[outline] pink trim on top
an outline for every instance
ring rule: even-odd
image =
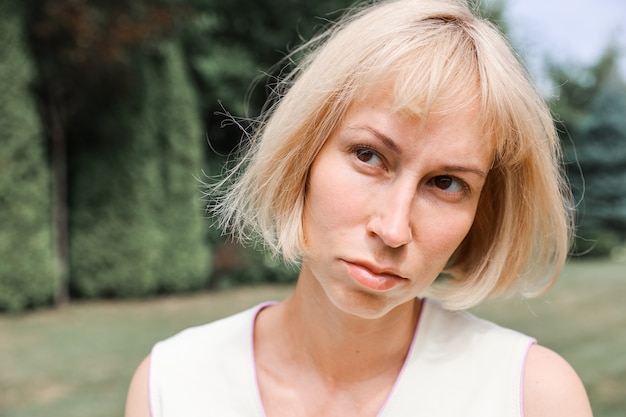
[[[531,339],[528,344],[525,350],[525,354],[522,363],[520,375],[519,396],[519,413],[520,417],[524,417],[524,383],[526,363],[531,346],[537,343],[536,339]]]
[[[252,364],[254,380],[255,392],[257,407],[262,417],[267,417],[263,403],[261,398],[260,389],[258,382],[258,378],[254,345],[254,335],[255,323],[257,318],[260,311],[267,307],[272,306],[278,302],[264,302],[254,307],[251,324],[250,331],[250,349]]]
[[[377,417],[382,416],[386,409],[388,404],[393,396],[408,366],[408,363],[412,355],[414,348],[416,344],[416,340],[418,335],[418,330],[420,326],[427,301],[427,298],[421,299],[420,309],[410,345],[408,351],[401,369],[386,399],[381,408],[377,414]]]

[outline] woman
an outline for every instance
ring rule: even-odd
[[[262,240],[272,252],[301,266],[295,292],[283,302],[264,304],[224,320],[189,330],[158,344],[136,372],[128,395],[127,416],[526,416],[591,416],[590,406],[579,378],[564,360],[529,337],[460,312],[487,298],[520,292],[529,296],[543,291],[555,280],[567,256],[570,225],[567,193],[558,165],[558,141],[549,112],[498,30],[478,18],[459,0],[396,0],[373,5],[351,15],[297,53],[308,52],[299,67],[284,80],[280,96],[261,123],[245,156],[224,183],[230,186],[215,208],[224,226],[242,242]]]

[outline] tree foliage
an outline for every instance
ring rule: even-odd
[[[205,241],[209,222],[202,216],[204,212],[196,178],[200,176],[204,161],[206,142],[204,142],[203,127],[200,117],[199,103],[187,72],[182,51],[179,42],[169,41],[159,47],[161,64],[151,66],[158,70],[158,102],[154,106],[155,117],[159,124],[157,145],[159,149],[157,161],[159,165],[159,187],[160,193],[157,197],[156,206],[163,236],[162,248],[163,260],[157,278],[161,289],[168,292],[176,292],[200,288],[206,284],[208,278],[210,257]]]
[[[49,179],[48,168],[45,158],[45,145],[35,103],[31,95],[31,86],[34,76],[33,66],[25,41],[20,3],[14,0],[5,0],[0,5],[0,87],[2,95],[0,102],[0,131],[3,135],[0,153],[0,310],[18,310],[28,306],[38,306],[48,302],[52,297],[55,278],[52,251],[52,225],[50,213]]]
[[[170,1],[72,0],[45,0],[29,3],[31,40],[38,59],[40,76],[37,90],[49,136],[56,189],[55,201],[68,212],[68,223],[56,222],[57,235],[67,234],[67,268],[74,294],[80,296],[139,296],[161,291],[181,291],[199,287],[206,282],[210,264],[210,254],[205,244],[205,232],[194,176],[199,176],[203,167],[203,137],[197,102],[190,82],[178,39],[175,22],[187,14],[185,4]]]
[[[218,154],[226,154],[236,147],[242,137],[240,127],[224,122],[230,120],[222,114],[229,113],[241,118],[253,118],[258,115],[265,101],[274,79],[282,69],[275,66],[294,48],[340,16],[339,11],[344,10],[353,4],[354,0],[322,0],[313,2],[304,0],[260,0],[256,1],[240,0],[225,1],[211,0],[190,0],[186,2],[190,12],[184,23],[178,26],[182,36],[187,58],[192,75],[201,97],[201,107],[211,145]],[[222,159],[217,155],[211,155],[217,164]]]
[[[42,106],[44,122],[49,136],[55,131],[54,114],[59,114],[61,127],[69,142],[99,140],[92,126],[99,125],[101,116],[115,110],[120,101],[133,94],[136,81],[135,54],[143,50],[152,48],[154,44],[174,36],[174,20],[179,11],[164,0],[139,0],[131,2],[120,0],[43,0],[39,2],[28,2],[29,30],[32,48],[37,59],[38,72],[37,95]]]
[[[618,50],[610,46],[597,63],[589,67],[568,67],[552,65],[553,83],[558,86],[558,101],[553,102],[553,110],[562,123],[561,135],[565,151],[568,175],[577,204],[577,252],[604,255],[614,246],[626,241],[626,116],[626,82],[618,69]]]
[[[203,164],[201,124],[196,100],[186,73],[179,45],[174,41],[164,41],[151,50],[137,54],[134,66],[138,71],[134,95],[119,103],[117,111],[101,115],[98,141],[75,145],[72,181],[71,262],[74,288],[79,295],[90,297],[114,296],[118,297],[143,296],[161,291],[177,292],[200,288],[206,284],[209,271],[210,254],[204,242],[207,223],[203,222],[201,206],[195,176],[200,174]]]
[[[133,84],[132,53],[155,41],[171,34],[173,25],[172,8],[163,2],[139,0],[131,3],[119,0],[43,0],[36,2],[23,2],[27,12],[30,43],[36,59],[38,76],[36,86],[37,97],[48,142],[52,182],[52,206],[55,256],[58,261],[58,278],[55,290],[55,302],[64,303],[69,297],[70,263],[69,219],[72,215],[67,203],[71,199],[69,149],[77,142],[89,142],[100,137],[94,126],[99,125],[100,115],[113,112],[119,101],[129,94]]]

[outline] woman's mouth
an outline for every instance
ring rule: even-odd
[[[351,262],[343,260],[346,266],[349,274],[355,281],[366,288],[378,291],[386,291],[402,283],[406,279],[399,275],[386,271],[382,268],[378,268],[370,264],[358,262]]]

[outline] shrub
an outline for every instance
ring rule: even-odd
[[[34,101],[29,89],[33,78],[33,69],[22,31],[22,23],[17,0],[4,0],[0,5],[0,87],[3,96],[0,102],[0,131],[2,135],[2,145],[0,149],[0,310],[17,311],[29,306],[37,306],[50,302],[54,289],[54,267],[52,247],[52,232],[49,173],[45,158],[44,141]]]

